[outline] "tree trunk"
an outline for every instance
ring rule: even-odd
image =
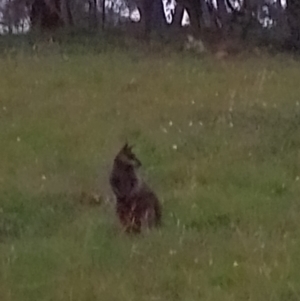
[[[95,29],[97,26],[97,0],[89,0],[89,25],[91,29]]]
[[[73,0],[63,0],[65,1],[66,17],[67,18],[66,22],[68,25],[69,26],[73,26],[74,24],[73,18],[71,10],[71,1]]]
[[[229,25],[228,27],[229,19],[229,14],[226,7],[225,2],[224,0],[217,0],[217,13],[219,21],[220,21],[223,34],[227,34],[228,33]]]
[[[142,25],[145,39],[149,38],[151,30],[151,22],[153,10],[153,1],[151,0],[142,0],[140,4],[139,2],[138,8],[140,12],[140,16],[141,20],[140,21]]]
[[[210,2],[207,2],[207,10],[210,17],[211,29],[216,30],[214,31],[219,31],[220,27],[220,24],[218,16],[217,10],[214,5]]]
[[[63,21],[61,15],[61,4],[60,0],[34,0],[34,1],[31,7],[30,16],[31,24],[32,28],[39,28],[43,30],[53,30],[63,25]]]
[[[184,12],[184,8],[181,3],[177,3],[173,17],[172,24],[175,28],[179,29],[181,26],[183,18]]]
[[[209,10],[207,2],[205,0],[201,0],[202,16],[202,23],[204,27],[209,28],[213,27],[214,23],[215,22],[212,22],[211,16]]]
[[[288,0],[286,10],[288,22],[290,30],[290,41],[293,47],[295,47],[299,48],[300,46],[300,4],[299,0]]]
[[[153,2],[153,7],[152,11],[151,22],[152,26],[150,26],[158,31],[159,31],[164,27],[166,26],[166,20],[165,16],[163,3],[162,0],[152,0]]]
[[[106,1],[104,0],[102,0],[102,30],[106,29],[105,28],[106,18]]]

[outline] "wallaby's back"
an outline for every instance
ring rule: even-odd
[[[136,169],[142,164],[140,162],[132,152],[130,147],[126,144],[120,151],[117,155],[114,160],[113,168],[110,177],[110,184],[115,195],[117,199],[120,198],[124,198],[128,197],[139,184],[139,180],[136,173]]]

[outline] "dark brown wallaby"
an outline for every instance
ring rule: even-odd
[[[138,170],[141,165],[141,163],[132,151],[132,148],[126,143],[116,156],[114,160],[113,168],[110,177],[110,185],[116,197],[116,211],[121,223],[123,226],[126,232],[132,232],[139,233],[144,226],[148,228],[160,225],[161,221],[161,205],[156,195],[146,183],[142,180],[138,174]]]

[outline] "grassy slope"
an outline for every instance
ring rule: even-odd
[[[253,57],[217,62],[209,58],[199,60],[195,58],[173,54],[147,54],[137,50],[129,52],[114,50],[90,54],[73,51],[63,55],[61,50],[51,50],[45,55],[25,54],[21,51],[0,59],[0,157],[0,301],[31,300],[217,300],[291,301],[300,299],[300,242],[299,163],[300,129],[299,125],[300,63],[285,57]],[[138,238],[130,238],[120,233],[111,202],[105,203],[101,208],[83,207],[76,203],[76,195],[81,190],[98,190],[105,198],[110,197],[107,179],[112,158],[126,138],[136,144],[136,152],[144,164],[146,176],[164,203],[164,226],[160,232],[153,232]]]

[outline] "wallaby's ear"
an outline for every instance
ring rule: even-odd
[[[131,151],[134,146],[135,145],[129,145],[128,141],[126,139],[125,145],[123,147],[124,150],[130,150]]]

